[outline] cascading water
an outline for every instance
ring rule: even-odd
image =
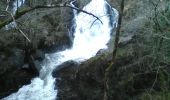
[[[14,1],[12,7],[13,5],[12,9],[11,13],[13,14],[11,15],[15,15],[17,11],[18,7],[19,8],[24,4],[25,0],[16,0]],[[6,30],[10,30],[8,29],[13,28],[17,25],[16,24],[15,22],[11,22],[11,23],[5,26]],[[7,8],[6,10],[8,10]]]
[[[90,12],[99,17],[102,22],[102,23],[98,20],[92,16],[81,12],[81,13],[75,15],[75,22],[76,26],[75,33],[74,32],[75,37],[73,42],[73,46],[71,49],[67,49],[63,51],[54,53],[52,54],[46,54],[46,58],[42,64],[42,67],[40,71],[40,76],[36,78],[34,78],[31,82],[31,84],[21,87],[17,93],[14,93],[7,97],[2,100],[52,100],[56,99],[57,94],[57,90],[54,89],[55,85],[55,78],[52,77],[52,71],[59,65],[69,60],[73,60],[79,62],[81,62],[87,59],[88,59],[96,54],[98,50],[102,49],[107,48],[107,44],[110,38],[110,33],[113,27],[110,26],[109,21],[109,17],[107,14],[106,4],[107,4],[105,0],[92,0],[89,4],[84,7],[83,10]],[[117,20],[117,17],[115,17],[115,20]],[[113,23],[116,24],[116,21]],[[117,12],[113,13],[117,14]],[[119,16],[118,15],[114,15],[117,16]]]
[[[13,4],[12,14],[14,15],[16,12],[18,8],[19,8],[24,4],[25,0],[15,0]]]

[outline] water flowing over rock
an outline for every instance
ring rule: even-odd
[[[85,13],[81,12],[77,14],[75,12],[75,19],[74,17],[76,29],[75,30],[73,44],[72,48],[61,51],[54,53],[44,55],[47,56],[41,65],[41,69],[39,73],[39,77],[37,77],[31,80],[31,84],[21,87],[17,93],[14,93],[7,97],[2,100],[52,100],[56,99],[58,91],[55,87],[55,79],[52,75],[53,70],[58,68],[58,66],[67,61],[72,60],[78,63],[79,63],[88,59],[96,55],[97,51],[101,49],[105,49],[107,48],[107,44],[110,38],[110,34],[113,27],[111,26],[110,25],[110,19],[107,12],[106,4],[107,4],[105,0],[93,0],[82,9],[85,10],[91,13],[100,18],[101,22],[94,17]]]
[[[14,0],[12,9],[11,14],[14,16],[17,12],[17,11],[25,2],[25,0]],[[12,28],[16,27],[16,23],[15,22],[11,22],[11,23],[5,26],[6,30],[8,30]],[[6,10],[8,11],[8,6]]]

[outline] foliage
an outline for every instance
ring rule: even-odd
[[[110,73],[110,79],[108,83],[109,85],[109,96],[110,100],[112,99],[121,100],[169,100],[170,96],[169,92],[170,90],[169,84],[170,84],[169,78],[170,68],[169,70],[170,60],[170,25],[170,5],[169,7],[170,2],[169,0],[161,1],[154,0],[150,0],[150,10],[151,14],[146,17],[148,17],[147,21],[143,22],[144,23],[145,23],[143,27],[136,31],[132,40],[126,45],[122,47],[119,47],[117,54],[117,60],[113,66],[112,70]],[[124,33],[128,32],[127,31],[125,31],[129,29],[124,29]]]

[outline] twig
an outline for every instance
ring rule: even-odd
[[[9,4],[10,0],[7,0],[7,6],[5,10],[7,11],[9,7]]]
[[[90,28],[94,25],[93,24],[99,19],[95,19],[91,25]],[[99,17],[99,18],[107,16],[107,15],[111,15],[112,14],[107,14],[105,15]]]
[[[156,73],[156,76],[151,88],[150,89],[150,93],[152,91],[155,85],[158,78],[159,70],[160,70],[160,66],[159,66]]]
[[[98,20],[103,24],[103,23],[100,19],[100,18],[91,13],[84,10],[80,9],[76,7],[71,6],[70,4],[67,4],[63,7],[68,7],[76,10],[81,12],[85,13],[94,17]]]
[[[15,27],[18,31],[19,30],[20,33],[27,39],[30,44],[31,42],[31,41],[26,35],[18,26],[14,17],[13,14],[8,11],[6,11],[9,15],[10,13],[11,18],[12,17],[14,24],[15,22]]]
[[[0,15],[0,17],[6,17],[6,15]]]
[[[170,40],[170,38],[163,35],[155,34],[154,35],[154,36],[158,36],[164,39],[169,40]]]

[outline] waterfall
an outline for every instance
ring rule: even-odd
[[[12,15],[15,15],[17,11],[18,7],[19,8],[24,4],[25,0],[16,0],[14,1],[12,7],[13,5],[12,10],[12,12],[11,10]],[[4,27],[6,28],[4,29],[8,30],[12,28],[16,27],[16,23],[14,22],[12,22]],[[6,10],[8,10],[7,8]]]
[[[12,14],[15,15],[16,12],[18,8],[19,8],[24,4],[25,0],[15,0],[13,4]]]
[[[93,0],[82,9],[86,11],[92,13],[98,17],[99,17],[102,22],[102,23],[94,17],[90,15],[80,12],[79,14],[75,13],[74,12],[75,19],[74,17],[76,29],[75,28],[75,34],[74,32],[75,37],[73,41],[73,45],[71,49],[67,49],[63,51],[58,52],[51,54],[46,54],[46,58],[42,64],[42,68],[41,68],[39,77],[37,77],[31,80],[31,84],[23,86],[23,87],[18,90],[18,92],[14,93],[7,97],[2,100],[55,100],[57,95],[57,90],[54,89],[55,85],[55,78],[52,77],[52,71],[59,65],[69,60],[73,60],[77,62],[81,62],[86,60],[92,57],[96,54],[98,50],[107,48],[107,44],[110,38],[110,34],[113,27],[110,26],[109,21],[110,23],[109,17],[107,13],[106,4],[107,4],[105,0]],[[117,23],[116,21],[115,24]]]

